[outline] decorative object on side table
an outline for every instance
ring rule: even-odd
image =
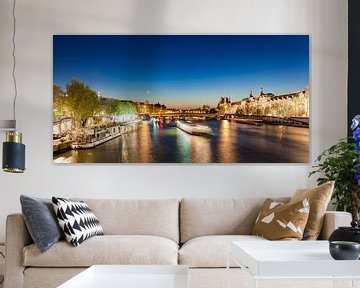
[[[356,115],[353,119],[351,127],[353,131],[353,138],[340,140],[338,143],[323,151],[316,159],[317,165],[313,166],[314,170],[310,172],[309,176],[319,172],[321,174],[316,181],[319,185],[330,181],[335,181],[334,192],[332,196],[333,202],[337,211],[347,211],[352,213],[353,219],[359,223],[360,217],[359,213],[360,209],[360,126],[360,115]],[[353,139],[355,139],[355,144]]]
[[[347,241],[356,242],[360,244],[360,227],[356,221],[353,221],[349,224],[352,226],[348,227],[339,227],[335,230],[333,232],[330,236],[329,238],[329,242],[334,241]]]
[[[356,242],[342,241],[333,241],[329,243],[329,248],[331,256],[336,260],[358,260],[360,256],[360,244]]]

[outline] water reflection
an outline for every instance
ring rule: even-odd
[[[209,137],[191,135],[175,127],[174,123],[162,124],[150,122],[142,122],[136,131],[121,136],[91,149],[85,150],[73,150],[54,157],[54,163],[173,163],[209,163],[213,162],[228,163],[306,163],[309,159],[309,129],[296,127],[264,125],[260,126],[253,126],[221,120],[223,121],[206,121],[202,123],[210,126],[215,134]]]
[[[149,162],[152,162],[152,154],[151,152],[152,148],[152,144],[150,132],[150,128],[147,122],[143,122],[139,131],[138,135],[137,140],[139,144],[139,156],[141,161],[139,161],[145,163]]]
[[[234,132],[236,131],[236,127],[231,127],[231,125],[237,125],[236,123],[232,123],[227,120],[223,120],[220,124],[219,132],[218,149],[219,158],[217,162],[225,163],[229,163],[236,162],[236,159],[234,159],[235,154],[233,150],[234,148],[234,144],[236,144],[233,138],[234,136]]]
[[[191,135],[179,129],[176,130],[177,146],[177,150],[180,152],[177,158],[178,160],[177,162],[189,163],[193,162],[198,163],[207,163],[212,162],[211,153],[211,141],[209,137],[201,136],[197,136]]]

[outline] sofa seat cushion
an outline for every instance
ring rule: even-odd
[[[158,236],[128,235],[105,235],[103,236],[96,236],[88,240],[76,248],[67,242],[63,241],[57,243],[47,251],[41,254],[39,250],[34,244],[24,247],[23,254],[23,261],[25,266],[42,267],[86,267],[97,264],[165,264],[176,265],[178,261],[178,244],[170,239]]]
[[[196,268],[219,268],[227,266],[227,257],[230,246],[232,241],[269,241],[264,238],[259,236],[245,235],[216,235],[214,236],[203,236],[191,239],[182,246],[179,252],[179,264],[186,265]],[[230,267],[238,267],[234,261],[230,260]]]

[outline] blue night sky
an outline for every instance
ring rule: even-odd
[[[114,35],[93,36],[75,35],[58,35],[53,37],[53,63],[54,83],[65,89],[66,82],[74,78],[81,80],[103,96],[136,101],[160,102],[171,108],[194,108],[207,104],[214,108],[221,96],[231,97],[234,102],[248,96],[250,90],[257,95],[260,91],[260,87],[264,87],[264,91],[277,94],[303,90],[309,84],[309,37],[305,35],[255,35],[216,35],[212,36],[196,35],[191,36],[181,35],[146,36]]]

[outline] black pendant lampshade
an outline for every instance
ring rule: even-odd
[[[25,146],[22,142],[22,133],[15,131],[8,131],[6,134],[6,142],[3,143],[3,163],[2,167],[5,172],[18,173],[23,173],[25,169]]]

